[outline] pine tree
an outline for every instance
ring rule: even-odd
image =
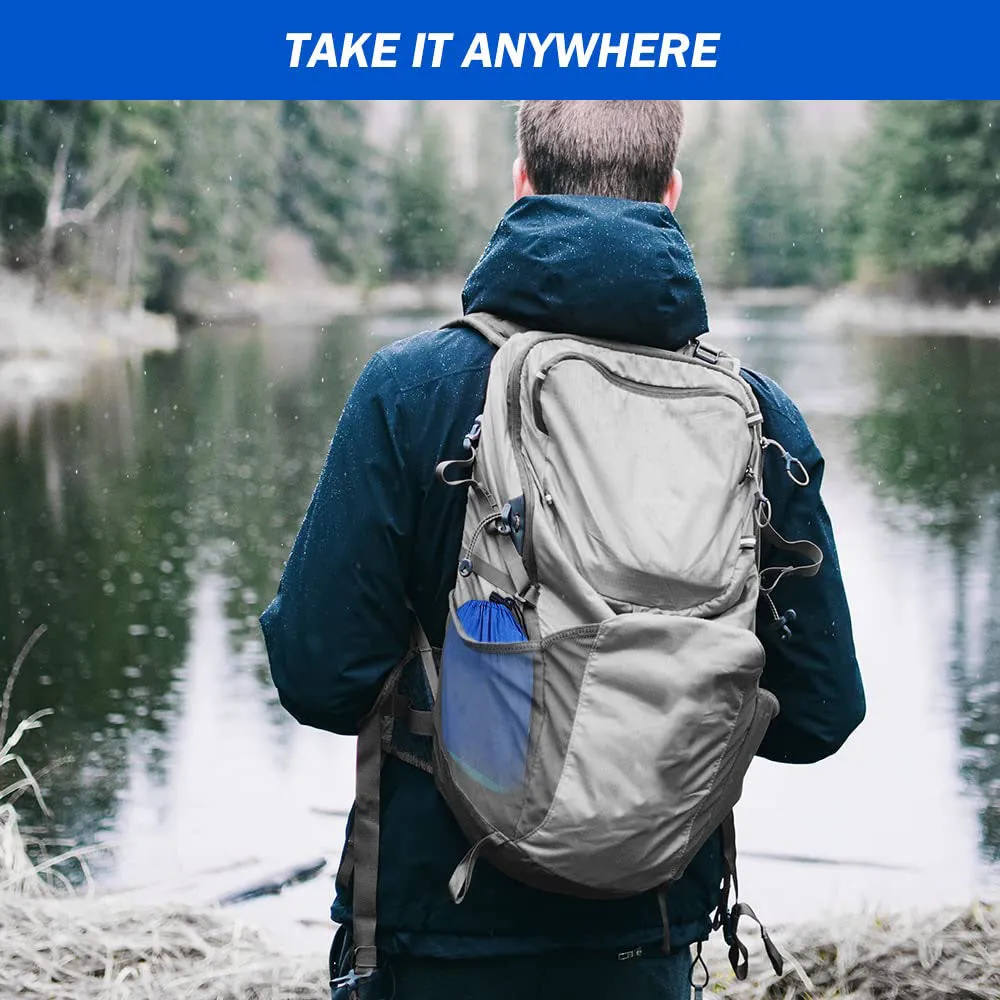
[[[388,226],[386,237],[391,272],[395,277],[408,278],[453,270],[457,266],[460,248],[460,195],[452,178],[446,134],[441,124],[428,110],[423,102],[415,102],[409,127],[404,132],[389,173],[387,194]]]
[[[810,283],[813,279],[814,236],[819,227],[811,217],[807,200],[789,138],[789,110],[783,101],[762,101],[757,113],[748,120],[743,143],[739,176],[734,188],[733,207],[735,225],[733,277],[737,284],[748,286],[779,287]]]
[[[918,294],[957,301],[978,300],[997,303],[1000,295],[1000,101],[879,101],[862,180],[863,203],[860,266],[881,276],[908,284]]]
[[[735,217],[733,209],[734,187],[738,179],[731,152],[732,136],[723,119],[722,102],[709,101],[704,121],[682,143],[678,164],[683,176],[682,196],[676,214],[692,247],[701,278],[708,286],[725,287],[734,285],[734,259]]]
[[[318,258],[350,276],[363,270],[369,253],[366,223],[362,210],[367,197],[363,167],[371,164],[372,154],[364,140],[364,121],[360,107],[353,101],[283,101],[279,119],[283,152],[280,169],[278,208],[281,219],[311,237]]]

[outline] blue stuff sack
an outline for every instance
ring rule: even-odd
[[[485,787],[498,792],[513,791],[521,787],[526,762],[533,693],[533,657],[531,652],[492,651],[469,645],[459,632],[454,621],[450,619],[444,645],[441,702],[443,743],[448,753],[469,777]],[[456,616],[463,632],[475,643],[506,645],[527,642],[527,636],[513,613],[505,604],[490,600],[469,600],[456,609]]]

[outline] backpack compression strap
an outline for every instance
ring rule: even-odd
[[[445,327],[467,327],[476,331],[498,349],[509,339],[516,334],[524,332],[527,328],[515,322],[487,312],[472,312],[448,323]]]
[[[820,570],[823,560],[823,553],[819,546],[809,540],[799,540],[789,541],[779,534],[768,521],[761,526],[761,534],[770,547],[802,557],[807,561],[803,564],[767,567],[759,572],[761,592],[766,595],[770,594],[784,577],[796,575],[804,577],[814,577]]]
[[[741,918],[746,917],[758,924],[766,954],[777,976],[783,973],[783,957],[774,944],[766,928],[747,904],[739,901],[739,889],[737,873],[737,857],[734,816],[731,811],[720,827],[725,873],[718,907],[712,929],[725,925],[727,942],[729,946],[729,960],[738,981],[746,980],[748,973],[748,948],[738,936],[738,926]],[[728,901],[731,889],[734,896],[734,906],[728,910]],[[701,960],[701,946],[699,942],[696,963]]]

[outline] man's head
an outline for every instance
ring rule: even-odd
[[[522,101],[518,113],[518,157],[514,164],[514,198],[535,194],[595,195],[638,201],[661,202],[674,211],[681,192],[681,175],[674,167],[684,120],[682,105],[676,101]]]

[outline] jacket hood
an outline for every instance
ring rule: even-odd
[[[708,330],[706,305],[690,247],[671,212],[663,205],[590,196],[547,195],[521,198],[505,214],[463,288],[464,312],[487,311],[533,328],[674,350]]]

